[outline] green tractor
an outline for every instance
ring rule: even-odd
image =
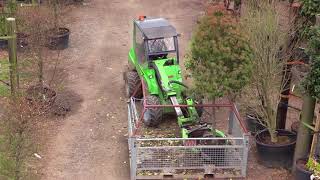
[[[172,105],[171,107],[159,108],[147,108],[143,116],[144,124],[150,127],[157,127],[161,122],[165,113],[176,113],[178,124],[181,129],[182,138],[211,137],[215,136],[224,137],[223,133],[217,130],[213,130],[209,124],[200,121],[203,111],[203,107],[199,106],[193,106],[202,103],[186,96],[185,90],[187,86],[183,84],[181,69],[179,65],[179,60],[178,39],[179,35],[174,27],[164,18],[149,18],[142,16],[138,20],[134,20],[133,27],[133,46],[130,50],[128,59],[129,61],[129,70],[125,73],[124,77],[126,85],[126,94],[129,98],[133,96],[136,98],[142,98],[142,92],[141,79],[146,85],[146,97],[144,97],[147,103],[151,105]],[[187,106],[178,106],[180,105],[189,105]]]

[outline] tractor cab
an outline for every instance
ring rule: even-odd
[[[164,18],[147,18],[144,16],[140,16],[139,19],[134,21],[134,37],[133,42],[135,53],[140,65],[146,62],[150,65],[152,61],[163,59],[170,59],[174,60],[175,59],[177,63],[179,62],[178,41],[177,39],[178,35],[175,28]]]

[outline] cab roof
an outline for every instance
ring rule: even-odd
[[[135,20],[135,23],[142,32],[147,39],[167,38],[169,37],[178,36],[178,34],[176,30],[166,19],[162,18],[146,18],[143,20]]]

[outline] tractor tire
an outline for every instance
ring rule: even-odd
[[[161,122],[163,118],[163,108],[148,108],[144,114],[144,124],[149,127],[157,127]],[[157,96],[151,95],[150,95],[146,97],[146,103],[149,105],[161,105],[160,100]]]
[[[127,97],[129,98],[134,95],[132,94],[135,92],[136,88],[138,88],[136,93],[134,97],[137,98],[142,98],[143,95],[142,90],[141,81],[139,75],[136,71],[127,71],[125,75],[125,82],[126,86],[125,88],[126,92],[125,92]]]

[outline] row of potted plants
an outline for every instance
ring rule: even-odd
[[[250,109],[246,115],[247,128],[255,134],[255,139],[259,158],[261,163],[269,167],[282,167],[291,168],[293,156],[296,144],[296,135],[298,127],[301,123],[294,123],[291,128],[294,132],[286,131],[288,130],[277,129],[277,110],[276,108],[280,101],[280,95],[283,90],[285,82],[281,81],[281,67],[287,65],[282,63],[287,61],[281,58],[282,62],[270,57],[277,57],[277,50],[283,47],[280,42],[285,42],[284,39],[279,42],[272,42],[273,39],[278,40],[282,39],[280,30],[276,28],[279,24],[276,20],[276,11],[270,7],[267,9],[262,8],[267,6],[259,6],[259,12],[250,9],[250,4],[246,15],[245,16],[246,21],[250,21],[245,25],[248,31],[250,44],[254,44],[253,51],[255,55],[254,68],[256,71],[255,75],[257,80],[252,83],[255,90],[250,92],[250,96],[255,95],[259,101],[254,104],[250,103]],[[310,73],[304,73],[305,78],[302,79],[302,87],[310,93],[314,98],[318,99],[319,94],[318,89],[318,80],[320,76],[318,72],[320,67],[316,64],[319,60],[320,40],[320,30],[318,26],[317,30],[312,30],[308,29],[308,34],[305,29],[298,29],[299,34],[299,38],[303,38],[310,42],[307,51],[307,60],[310,54],[311,62],[311,69],[306,71]],[[315,180],[320,171],[320,166],[317,158],[312,158],[306,159],[302,158],[297,161],[295,177],[298,180],[310,179],[310,175],[314,174]],[[314,11],[320,12],[320,7],[313,3],[316,8],[311,8],[303,7],[301,11],[302,16],[308,15],[309,19],[313,21],[315,15]],[[310,6],[312,3],[304,1],[302,5]],[[275,29],[269,28],[269,33],[263,26],[260,30],[260,25],[267,27],[272,27]],[[270,55],[268,58],[263,58],[264,53]],[[312,32],[316,33],[312,38]],[[262,61],[257,63],[257,59]],[[309,63],[308,59],[305,63]],[[252,21],[253,18],[257,21]],[[261,65],[264,61],[264,66]],[[269,21],[263,21],[267,19]]]
[[[45,38],[46,36],[47,41],[44,45],[48,46],[50,49],[54,49],[61,50],[68,48],[69,42],[70,31],[68,28],[59,26],[59,18],[58,20],[59,14],[58,9],[60,8],[57,0],[51,0],[49,6],[46,10],[50,11],[51,9],[52,13],[46,13],[53,16],[53,18],[49,17],[40,17],[46,19],[42,22],[48,22],[48,19],[52,19],[53,23],[50,26],[52,27],[47,26],[47,30],[44,33]],[[24,21],[28,21],[22,16],[19,17],[20,8],[14,8],[14,10],[11,9],[8,13],[5,8],[4,12],[0,13],[0,22],[1,26],[0,31],[0,36],[6,36],[5,22],[6,24],[6,18],[10,16],[16,17],[18,21],[18,29],[17,38],[17,45],[18,49],[22,49],[27,47],[30,34],[27,33],[29,27],[24,27],[29,25],[32,26],[32,24],[27,22],[21,22]],[[7,48],[7,40],[3,39],[0,39],[0,48]],[[37,6],[32,9],[28,10],[25,12],[32,14],[32,11],[38,11],[38,9],[43,7]],[[38,16],[33,18],[39,18]],[[20,7],[23,8],[28,8],[26,7]],[[25,11],[24,9],[20,11]],[[28,15],[25,16],[28,17]]]

